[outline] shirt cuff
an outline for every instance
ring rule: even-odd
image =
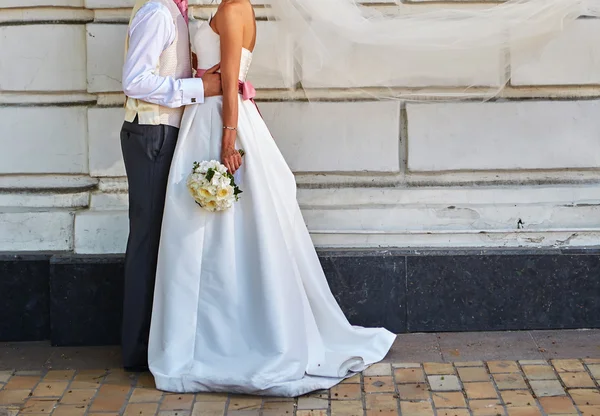
[[[199,104],[204,102],[204,88],[202,79],[198,78],[189,78],[185,79],[181,79],[182,97],[183,105],[195,104]]]

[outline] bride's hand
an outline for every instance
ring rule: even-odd
[[[242,158],[240,152],[231,146],[222,148],[221,157],[221,161],[230,173],[233,174],[238,170],[242,163]]]

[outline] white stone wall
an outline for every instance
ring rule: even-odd
[[[328,247],[557,247],[599,245],[600,239],[600,20],[582,19],[532,57],[509,51],[469,57],[483,85],[496,85],[506,74],[497,70],[500,60],[509,59],[514,69],[511,83],[499,99],[485,103],[374,102],[342,90],[321,92],[323,101],[309,104],[290,99],[299,80],[307,87],[317,87],[327,74],[296,80],[295,62],[303,58],[290,42],[287,55],[275,57],[270,43],[276,41],[274,22],[260,21],[255,65],[250,77],[259,90],[259,106],[288,163],[297,174],[298,198],[316,245]],[[118,253],[124,250],[127,233],[127,193],[118,134],[122,120],[121,72],[123,41],[132,0],[27,0],[1,0],[0,5],[0,239],[0,251],[63,251],[81,253]],[[213,7],[208,0],[195,0],[192,12],[199,18],[207,17]],[[267,70],[277,60],[288,71],[282,78]],[[477,1],[467,1],[451,7],[478,7]],[[434,3],[416,1],[413,7],[439,7]],[[368,84],[369,61],[363,80]],[[258,17],[268,12],[257,7]],[[458,87],[462,74],[455,74]]]

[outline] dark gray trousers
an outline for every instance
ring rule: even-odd
[[[168,175],[176,144],[179,128],[163,125],[154,126],[148,125],[139,125],[136,118],[133,123],[125,122],[120,133],[121,144],[129,187],[129,219],[130,227],[125,260],[124,293],[124,304],[122,328],[122,353],[124,368],[132,370],[142,370],[148,367],[148,344],[159,242]]]

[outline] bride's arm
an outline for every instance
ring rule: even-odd
[[[241,156],[235,148],[235,143],[237,132],[238,118],[238,82],[243,41],[243,31],[244,27],[243,10],[238,4],[232,3],[221,6],[219,18],[216,23],[217,29],[221,39],[221,76],[223,91],[223,135],[221,157],[222,161],[231,173],[235,172],[241,164]]]

